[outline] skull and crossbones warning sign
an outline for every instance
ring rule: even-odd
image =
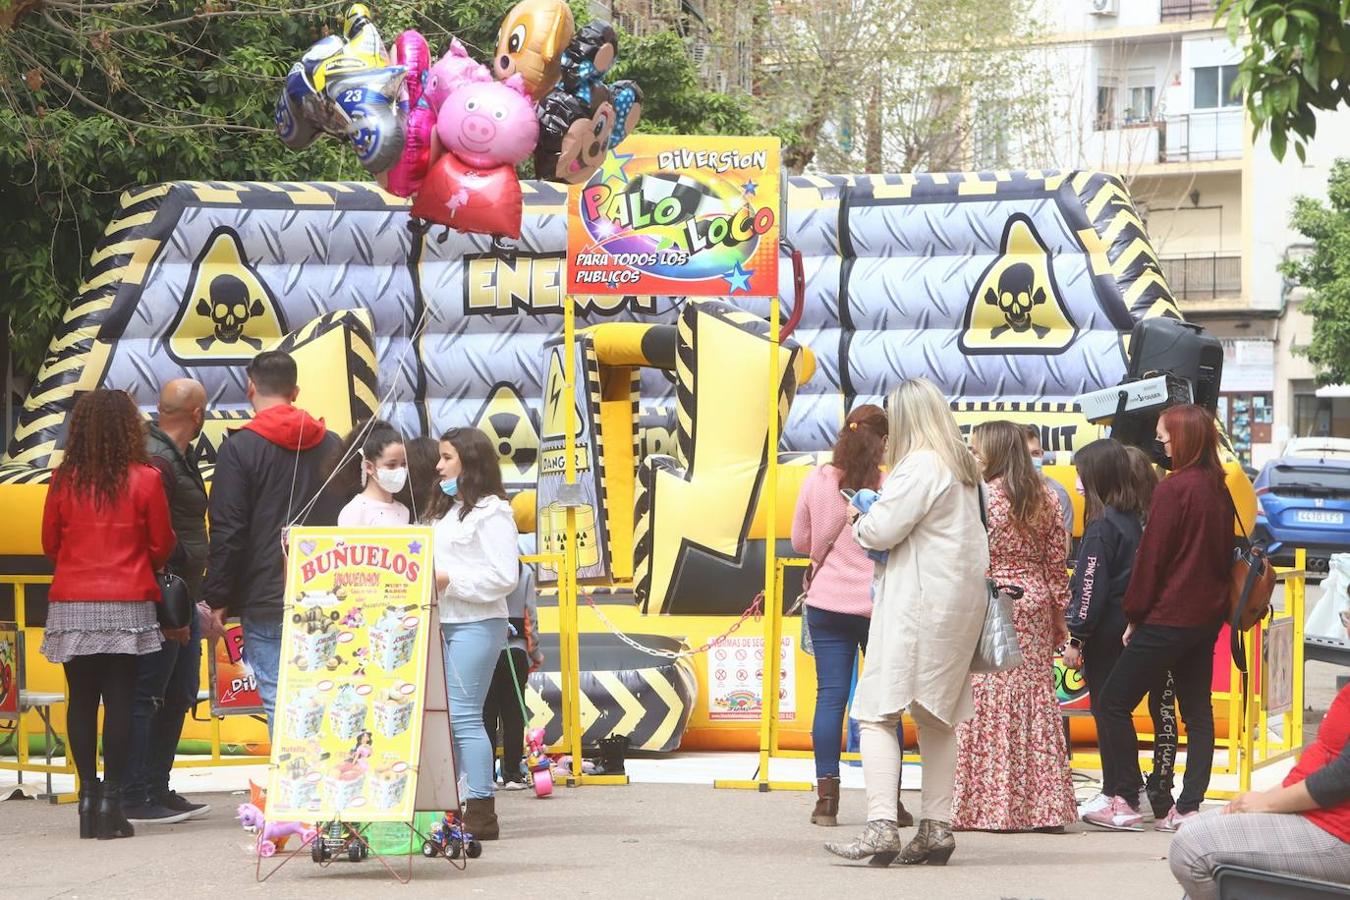
[[[219,227],[212,231],[194,263],[168,342],[169,354],[185,365],[236,364],[248,361],[287,332],[282,312],[266,283],[247,258],[239,235],[229,227]]]
[[[1010,216],[1005,225],[1000,244],[1000,254],[982,274],[967,303],[960,343],[961,350],[968,354],[1004,354],[1010,351],[1055,354],[1067,349],[1077,335],[1078,327],[1056,284],[1050,253],[1026,215],[1020,213]]]

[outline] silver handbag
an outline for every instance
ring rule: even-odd
[[[1023,589],[1013,585],[997,585],[993,580],[987,580],[988,603],[983,626],[971,664],[971,673],[983,674],[1006,672],[1020,665],[1023,659],[1013,621],[1014,602],[1023,595]]]

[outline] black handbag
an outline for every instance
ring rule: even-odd
[[[193,611],[186,584],[182,578],[169,572],[163,572],[155,575],[161,591],[161,599],[157,607],[158,622],[161,628],[167,630],[180,629],[190,625]]]

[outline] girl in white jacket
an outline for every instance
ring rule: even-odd
[[[433,499],[427,517],[434,529],[434,553],[454,746],[460,775],[468,783],[465,825],[480,841],[499,838],[499,827],[494,807],[493,750],[484,726],[483,707],[497,659],[508,638],[508,598],[518,581],[517,528],[502,482],[498,457],[490,439],[477,428],[451,428],[440,439],[440,493]]]

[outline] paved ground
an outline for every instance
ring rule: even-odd
[[[1161,898],[1180,896],[1165,862],[1168,835],[1088,832],[1081,825],[1065,836],[958,834],[958,849],[949,867],[871,869],[838,863],[820,848],[823,841],[851,836],[862,816],[862,792],[845,790],[843,805],[850,825],[831,830],[808,825],[809,798],[799,793],[759,794],[688,785],[641,784],[562,790],[546,801],[520,793],[498,799],[506,839],[487,845],[484,856],[459,872],[444,862],[414,858],[412,885],[399,889],[378,862],[343,863],[321,870],[304,855],[293,860],[262,885],[255,883],[250,841],[230,816],[240,798],[223,794],[204,795],[216,808],[209,818],[180,825],[142,829],[134,839],[105,842],[77,840],[75,809],[19,800],[0,803],[0,836],[6,849],[6,874],[0,896],[34,898],[183,896],[186,887],[199,897],[271,894],[289,898],[357,896],[375,890],[413,897],[470,893],[498,897],[620,896],[630,898],[690,896],[805,897],[827,893],[835,897],[1052,898],[1083,897],[1085,884],[1130,886],[1109,895]]]

